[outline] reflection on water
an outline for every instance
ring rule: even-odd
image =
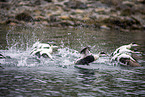
[[[0,96],[10,96],[15,97],[24,96],[33,96],[37,97],[48,96],[82,96],[89,96],[93,97],[100,96],[145,96],[145,77],[144,73],[145,69],[145,56],[144,58],[145,50],[145,33],[140,31],[136,32],[129,32],[111,31],[95,29],[75,28],[77,29],[52,28],[43,29],[41,28],[15,27],[10,27],[0,26],[0,39],[1,37],[0,46],[0,52],[6,56],[12,57],[12,59],[0,59],[0,62],[4,69],[0,68],[0,91],[1,89]],[[136,50],[143,52],[143,58],[138,61],[143,66],[134,68],[130,67],[126,67],[114,66],[109,62],[110,57],[101,57],[96,61],[90,64],[89,69],[84,69],[76,68],[72,65],[75,60],[80,56],[78,52],[83,47],[90,45],[92,49],[92,53],[97,53],[101,51],[107,52],[109,55],[118,47],[123,44],[128,44],[132,42],[135,42],[141,45]],[[29,55],[32,44],[37,41],[44,42],[55,41],[60,48],[53,54],[55,60],[43,59],[36,60],[38,59],[33,58]]]

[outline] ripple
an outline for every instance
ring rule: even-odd
[[[17,37],[9,31],[10,36],[8,38],[8,44],[13,47],[9,47],[9,50],[0,50],[4,54],[8,55],[17,60],[0,60],[1,65],[5,67],[4,69],[0,70],[0,77],[1,81],[0,84],[0,88],[2,91],[0,95],[5,97],[9,96],[14,97],[28,96],[29,97],[45,96],[54,97],[52,96],[65,97],[75,97],[79,96],[82,97],[84,96],[89,97],[93,97],[100,96],[98,97],[107,96],[113,97],[120,96],[124,97],[129,96],[145,96],[145,80],[144,82],[145,76],[144,72],[145,70],[144,63],[145,63],[144,59],[140,60],[139,59],[139,63],[143,65],[143,67],[135,68],[123,67],[111,65],[113,64],[109,62],[109,57],[101,57],[94,62],[90,64],[89,68],[85,68],[88,70],[85,70],[74,68],[73,62],[80,57],[79,50],[83,47],[88,45],[92,46],[92,53],[96,53],[103,50],[111,53],[116,47],[120,46],[120,43],[125,44],[130,41],[122,41],[123,39],[133,41],[131,40],[137,39],[132,37],[129,33],[119,32],[115,32],[117,33],[111,31],[111,34],[105,31],[94,31],[88,30],[89,34],[85,34],[85,28],[84,31],[72,31],[73,33],[68,36],[66,30],[59,32],[60,30],[55,32],[56,27],[55,29],[51,29],[52,32],[48,33],[44,33],[46,34],[42,36],[39,30],[38,38],[35,35],[29,34],[30,36],[26,35],[25,33],[17,39]],[[38,40],[46,42],[50,40],[56,40],[56,41],[60,47],[57,52],[54,53],[53,56],[55,60],[43,59],[44,58],[37,59],[29,55],[30,47],[32,43]],[[115,41],[110,41],[111,37],[115,37]],[[20,48],[17,48],[17,44],[20,44]],[[136,33],[135,36],[139,34],[140,33]],[[89,35],[93,36],[94,38],[90,37]],[[33,34],[36,34],[34,30]],[[125,35],[125,38],[121,37]],[[35,40],[34,37],[38,39]],[[122,38],[120,41],[120,37]],[[44,38],[45,35],[45,40]]]

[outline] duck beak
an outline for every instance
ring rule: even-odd
[[[102,56],[109,56],[109,55],[105,53],[105,54],[100,55]]]
[[[132,45],[135,46],[139,46],[141,45],[135,44]]]
[[[58,48],[58,46],[54,46],[52,45],[53,48]]]

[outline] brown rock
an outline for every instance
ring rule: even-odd
[[[34,21],[33,20],[32,16],[28,13],[27,12],[23,12],[18,14],[15,16],[15,19],[19,20],[22,21],[20,20],[28,22],[30,21]]]
[[[88,8],[87,5],[80,1],[77,1],[74,0],[70,1],[63,3],[68,7],[74,9],[84,9]]]

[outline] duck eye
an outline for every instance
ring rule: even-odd
[[[101,52],[100,54],[105,54],[105,52]]]
[[[137,44],[134,42],[132,42],[132,44]]]

